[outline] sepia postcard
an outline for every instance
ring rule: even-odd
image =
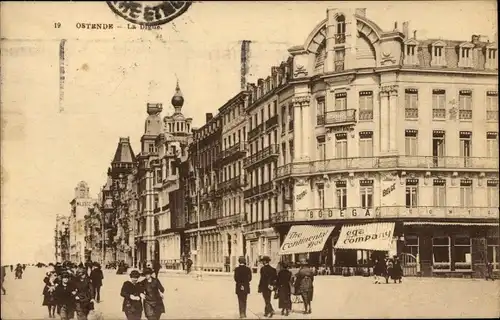
[[[0,3],[1,199],[1,319],[153,320],[166,319],[225,319],[500,318],[500,255],[497,2],[478,1],[188,1],[4,2]]]

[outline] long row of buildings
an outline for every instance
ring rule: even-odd
[[[326,18],[313,29],[303,45],[289,48],[290,58],[271,69],[270,75],[254,84],[247,84],[214,113],[207,113],[205,125],[192,129],[192,119],[183,116],[184,98],[178,85],[171,102],[175,110],[172,115],[161,117],[162,104],[149,103],[140,153],[134,155],[128,138],[121,138],[98,201],[88,207],[83,226],[69,221],[70,231],[83,229],[84,239],[79,256],[106,261],[124,260],[130,264],[158,261],[166,268],[180,268],[188,255],[203,270],[225,271],[234,267],[238,256],[245,255],[251,267],[257,268],[260,255],[269,255],[275,264],[281,259],[296,261],[297,254],[280,255],[280,247],[291,227],[297,225],[329,225],[335,227],[322,251],[307,253],[310,262],[319,266],[366,266],[370,257],[378,252],[366,250],[335,250],[335,244],[344,225],[391,223],[394,229],[389,254],[403,254],[407,274],[436,275],[479,275],[489,261],[496,271],[500,269],[498,147],[498,75],[497,44],[477,35],[467,40],[419,39],[406,22],[386,32],[366,17],[365,9],[328,9]],[[83,194],[72,202],[77,216],[79,203],[85,206],[88,195]],[[79,244],[75,237],[68,246]]]

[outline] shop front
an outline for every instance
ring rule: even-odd
[[[270,265],[276,266],[280,260],[279,249],[279,234],[272,228],[268,228],[262,229],[245,233],[246,249],[246,257],[248,265],[253,271],[254,273],[258,271],[260,266],[260,258],[263,256],[269,256],[271,259]]]

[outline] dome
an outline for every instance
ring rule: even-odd
[[[177,112],[177,108],[181,108],[182,107],[184,103],[184,99],[178,83],[177,81],[176,90],[176,91],[171,101],[172,104],[175,108]]]

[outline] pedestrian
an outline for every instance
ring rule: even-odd
[[[281,268],[277,275],[277,294],[279,301],[279,308],[281,308],[281,315],[288,316],[291,309],[292,304],[291,299],[291,285],[292,273],[288,270],[288,266],[286,262],[281,262]]]
[[[90,274],[90,278],[94,291],[93,296],[97,303],[100,303],[100,290],[102,286],[103,277],[103,273],[99,264],[100,263],[94,262]]]
[[[145,315],[148,320],[159,320],[162,313],[165,313],[165,309],[163,301],[164,293],[165,290],[158,278],[153,278],[152,276],[153,272],[150,268],[146,268],[143,273],[146,278],[142,281],[142,285],[144,296],[143,303],[144,311]]]
[[[49,318],[55,318],[56,304],[55,292],[58,285],[57,280],[57,276],[55,272],[51,272],[48,276],[48,279],[45,285],[42,293],[44,297],[42,305],[47,306],[49,313]]]
[[[300,289],[299,288],[304,305],[304,314],[311,314],[312,312],[311,304],[313,299],[313,293],[314,289],[313,285],[314,279],[314,274],[313,270],[309,266],[307,260],[303,258],[300,260],[301,266],[296,276],[296,282]]]
[[[1,286],[2,294],[5,295],[6,295],[6,291],[3,285],[5,279],[6,273],[6,267],[4,266],[2,266],[0,270],[0,276]]]
[[[260,270],[260,279],[258,287],[258,292],[262,294],[265,304],[264,316],[271,318],[274,314],[274,310],[271,303],[272,292],[275,290],[276,280],[277,278],[276,269],[269,265],[271,259],[267,256],[263,256],[261,260],[263,264]]]
[[[389,277],[392,279],[394,275],[393,276],[394,266],[394,260],[392,259],[387,259],[386,262],[387,263],[385,276],[386,282],[387,285],[388,283]]]
[[[384,276],[386,265],[385,267],[385,263],[382,259],[376,258],[375,258],[374,262],[374,266],[373,268],[375,284],[377,284],[381,283],[380,281],[380,277]]]
[[[487,262],[486,267],[486,275],[485,280],[490,280],[494,281],[495,280],[493,276],[493,266],[492,262]]]
[[[243,257],[239,257],[238,260],[239,266],[235,268],[234,272],[235,290],[238,300],[239,310],[239,314],[240,318],[246,318],[247,300],[248,294],[250,294],[250,283],[252,279],[252,272],[250,268],[246,266],[246,259]]]
[[[13,272],[13,265],[10,265],[10,271]]]
[[[23,271],[23,267],[18,263],[15,270],[15,279],[22,279]]]
[[[75,297],[77,292],[70,281],[70,276],[68,272],[63,272],[61,275],[61,283],[56,287],[55,294],[55,300],[57,307],[57,312],[60,316],[61,320],[68,320],[74,318],[75,308]]]
[[[137,270],[133,270],[130,274],[130,280],[125,281],[122,286],[121,290],[120,295],[124,298],[122,306],[122,311],[125,313],[127,320],[140,320],[141,318],[143,309],[141,301],[141,297],[144,297],[142,283],[137,282],[141,274]]]
[[[187,268],[186,272],[188,275],[191,271],[191,268],[193,264],[193,262],[189,256],[186,262],[186,266]]]
[[[398,257],[394,255],[393,259],[393,263],[391,279],[396,283],[397,280],[400,284],[402,281],[403,272],[402,268],[401,263]]]
[[[77,273],[77,277],[75,280],[74,284],[76,291],[75,299],[76,305],[75,309],[78,320],[87,320],[88,313],[95,307],[93,306],[94,300],[94,290],[91,281],[89,280],[85,269],[80,269]]]

